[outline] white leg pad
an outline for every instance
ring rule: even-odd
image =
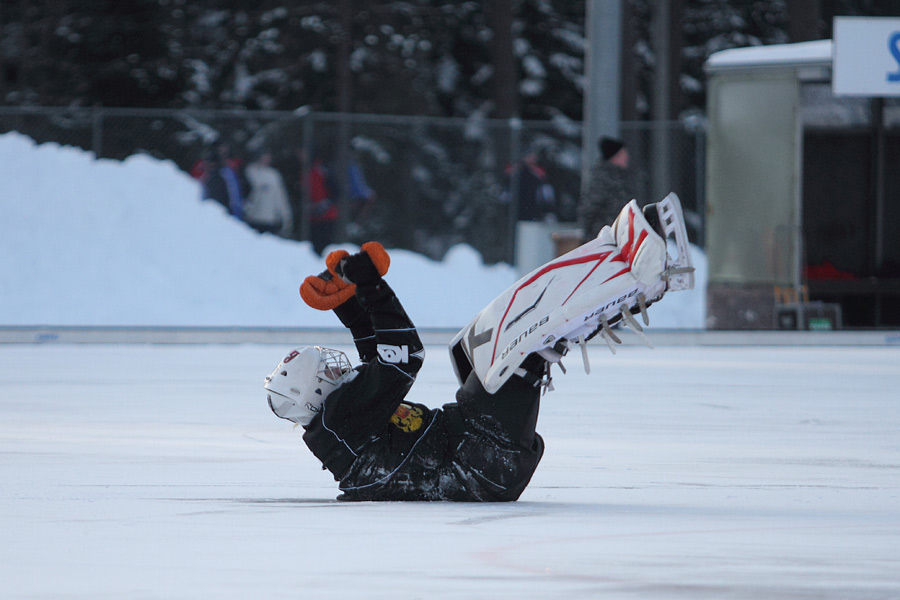
[[[650,226],[635,200],[631,200],[622,210],[614,223],[613,229],[617,245],[621,254],[630,261],[632,275],[642,284],[649,287],[658,282],[666,266],[667,253],[665,240]]]

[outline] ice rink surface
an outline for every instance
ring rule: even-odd
[[[539,427],[548,447],[541,465],[521,500],[513,504],[339,503],[336,485],[303,445],[299,430],[269,413],[261,381],[290,347],[271,345],[47,345],[0,345],[0,597],[7,599],[485,598],[898,599],[900,589],[900,347],[622,347],[614,357],[602,345],[591,345],[592,374],[585,375],[578,355],[567,358],[568,375],[555,377],[556,390],[544,397]],[[444,347],[428,346],[429,357],[410,398],[435,407],[452,400],[456,385]]]

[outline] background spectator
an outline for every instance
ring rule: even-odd
[[[632,173],[629,167],[630,156],[623,140],[603,136],[599,141],[600,157],[591,169],[589,180],[579,203],[577,214],[579,225],[586,239],[590,239],[596,236],[602,226],[613,222],[622,206],[634,198],[635,187]]]
[[[508,166],[505,174],[508,180],[507,189],[504,199],[508,203],[511,199],[513,179],[516,175],[516,195],[518,199],[517,212],[517,221],[542,221],[548,218],[555,219],[555,195],[553,187],[548,183],[545,169],[539,164],[537,152],[532,151],[525,155],[519,164]]]
[[[245,209],[245,221],[261,233],[275,233],[282,237],[289,237],[293,228],[293,219],[289,199],[284,180],[280,172],[272,166],[272,153],[266,150],[262,150],[255,153],[253,162],[247,165],[245,173],[251,191]]]
[[[347,225],[350,237],[358,237],[364,234],[366,222],[371,218],[377,196],[376,192],[368,185],[362,168],[357,158],[353,156],[348,163],[347,170],[351,218]]]
[[[300,148],[298,152],[302,170],[302,185],[306,192],[305,197],[309,204],[307,213],[310,227],[310,240],[316,253],[320,254],[333,241],[339,213],[337,187],[332,171],[320,155],[314,154],[310,158],[304,148]]]
[[[199,168],[195,168],[196,174],[203,184],[203,198],[215,200],[225,206],[231,215],[238,219],[243,221],[244,211],[244,201],[247,186],[243,180],[239,161],[230,157],[228,144],[220,143],[206,157]]]

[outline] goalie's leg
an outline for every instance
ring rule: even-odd
[[[462,383],[473,370],[488,392],[495,393],[530,354],[540,353],[547,361],[557,362],[566,349],[600,332],[611,348],[620,341],[609,328],[621,320],[650,346],[636,315],[640,315],[645,325],[649,324],[646,309],[668,291],[690,289],[693,285],[692,265],[678,197],[672,194],[643,211],[633,200],[626,205],[612,224],[602,228],[595,239],[529,273],[508,288],[474,318],[451,342],[451,355],[457,375]],[[676,255],[670,257],[667,238],[675,240]]]
[[[544,446],[543,439],[535,432],[541,395],[540,376],[546,368],[546,361],[533,354],[523,362],[523,367],[494,394],[489,394],[473,371],[457,393],[457,404],[445,406],[448,415],[458,414],[458,428],[450,427],[457,430],[456,442],[455,471],[476,488],[489,491],[493,500],[514,501],[519,497],[530,481],[543,454]],[[451,424],[456,418],[449,417]]]
[[[510,440],[524,450],[530,451],[534,448],[541,392],[541,383],[547,368],[547,362],[538,355],[531,355],[523,362],[516,375],[510,378],[496,393],[488,394],[475,372],[470,373],[466,381],[457,393],[457,400],[464,411],[476,412],[493,418],[501,427]]]

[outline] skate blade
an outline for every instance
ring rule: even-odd
[[[657,204],[657,208],[660,220],[667,238],[673,237],[678,255],[674,258],[670,257],[662,276],[666,284],[667,291],[680,291],[693,289],[695,283],[694,270],[680,200],[673,191]]]

